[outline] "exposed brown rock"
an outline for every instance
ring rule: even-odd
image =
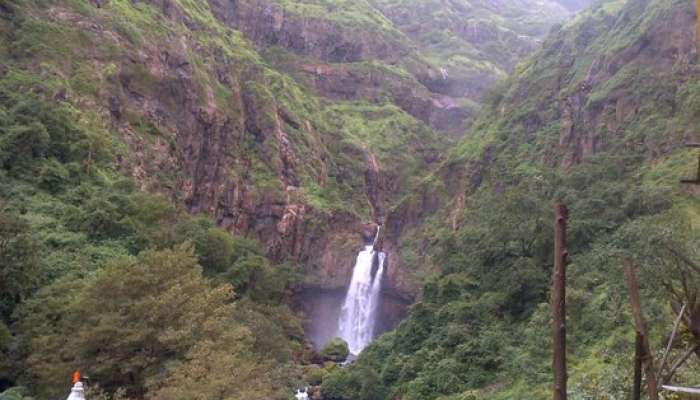
[[[387,96],[398,106],[406,112],[437,130],[449,133],[454,136],[461,136],[464,132],[466,123],[471,119],[475,110],[460,104],[459,100],[443,94],[433,93],[414,78],[400,75],[378,68],[363,64],[307,64],[302,67],[303,72],[309,77],[309,81],[318,93],[329,98],[339,100],[368,100],[374,102],[383,102]],[[445,80],[445,85],[455,88],[455,82]]]
[[[350,29],[328,20],[310,15],[301,15],[291,13],[278,4],[267,0],[251,0],[247,1],[227,0],[209,0],[210,5],[218,18],[232,27],[241,31],[256,44],[264,46],[278,46],[289,49],[295,52],[329,62],[354,62],[374,58],[398,58],[405,55],[409,52],[400,41],[385,34],[364,30]]]

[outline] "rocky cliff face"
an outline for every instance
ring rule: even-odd
[[[260,49],[279,49],[288,56],[266,58],[323,97],[338,101],[368,101],[378,104],[388,99],[405,112],[436,129],[460,135],[476,109],[474,101],[500,77],[509,71],[518,59],[533,49],[550,24],[564,19],[568,14],[556,4],[547,4],[545,12],[553,16],[539,21],[537,26],[498,25],[489,18],[461,20],[464,15],[481,14],[480,9],[455,9],[450,28],[459,39],[478,51],[477,59],[497,66],[496,73],[480,67],[454,73],[430,60],[444,59],[433,54],[424,55],[428,45],[423,34],[414,30],[411,26],[430,10],[424,5],[410,5],[399,8],[377,3],[384,16],[365,3],[339,8],[303,3],[294,4],[257,0],[253,1],[209,1],[212,14],[223,26],[239,31]],[[187,195],[185,200],[193,212],[203,211],[216,215],[222,225],[234,231],[252,235],[268,243],[270,255],[278,258],[290,256],[307,266],[307,286],[332,290],[343,287],[349,280],[363,220],[357,213],[320,212],[306,201],[297,171],[300,157],[309,165],[309,154],[323,172],[333,168],[333,149],[301,155],[285,130],[301,131],[305,141],[324,145],[318,126],[323,122],[301,119],[274,103],[251,94],[256,88],[243,86],[236,91],[241,93],[236,108],[244,110],[237,127],[229,120],[210,118],[210,122],[200,120],[191,132],[211,131],[209,142],[200,143],[198,138],[185,139],[185,146],[207,152],[216,149],[220,152],[242,145],[215,132],[225,126],[263,145],[261,158],[277,181],[275,190],[259,191],[248,170],[254,162],[241,155],[201,154],[196,150],[188,154],[192,181],[183,181],[176,190]],[[391,192],[400,192],[383,173],[381,164],[366,149],[355,153],[358,167],[364,164],[365,178],[363,184],[352,187],[353,191],[360,190],[369,205],[369,219],[381,223],[388,208],[399,198]],[[397,236],[387,235],[386,248],[389,252],[386,288],[389,295],[409,301],[419,284],[402,266]],[[525,10],[526,4],[514,8],[504,3],[480,5],[494,16]],[[389,222],[399,231],[420,217],[392,217]],[[345,15],[359,10],[366,18],[358,30]],[[226,175],[226,166],[237,165],[239,181]],[[430,215],[436,206],[422,203],[419,214]],[[254,82],[265,81],[264,72],[257,76],[244,76],[243,81]],[[328,179],[323,173],[309,178],[321,184]],[[177,126],[192,126],[192,121],[181,121]]]
[[[441,192],[425,196],[418,209],[395,213],[397,204],[409,204],[416,186],[440,163],[451,141],[438,131],[460,136],[478,108],[477,98],[534,46],[547,27],[569,14],[547,2],[552,18],[528,14],[538,27],[501,23],[534,3],[525,1],[514,8],[506,3],[485,2],[476,6],[451,8],[447,36],[437,36],[434,43],[450,47],[453,35],[459,38],[460,49],[450,53],[429,52],[430,37],[443,24],[432,9],[411,1],[399,6],[385,2],[319,2],[259,0],[211,0],[197,5],[183,0],[142,1],[72,1],[8,3],[0,21],[1,50],[7,61],[0,72],[4,78],[39,77],[20,82],[24,87],[73,106],[84,123],[110,133],[120,154],[118,166],[145,190],[165,193],[192,213],[207,213],[229,231],[261,240],[272,258],[293,260],[306,267],[306,286],[334,290],[346,286],[366,223],[387,223],[383,247],[390,252],[385,293],[405,303],[416,293],[417,281],[400,260],[404,246],[398,234],[435,209]],[[411,18],[428,15],[425,32],[416,30]]]
[[[614,134],[622,134],[648,105],[645,98],[639,98],[637,91],[644,88],[652,88],[652,75],[661,81],[655,82],[666,86],[667,96],[657,106],[674,108],[677,101],[669,96],[674,90],[673,85],[689,80],[694,69],[696,46],[693,29],[678,30],[679,26],[692,28],[695,14],[687,8],[677,7],[658,11],[664,13],[664,19],[655,21],[647,26],[645,32],[639,32],[636,37],[626,38],[629,42],[617,52],[599,54],[591,58],[579,86],[560,96],[562,121],[559,138],[559,146],[566,154],[561,161],[564,167],[570,166],[589,156],[615,145]],[[558,40],[552,44],[560,52],[567,55],[563,62],[575,65],[577,61],[575,52],[565,40]],[[651,137],[644,145],[654,156],[666,151],[658,146],[666,147],[671,137],[667,137],[660,142],[653,143]],[[600,29],[612,29],[614,36],[608,42],[622,39],[616,21],[611,20],[609,25]],[[645,10],[641,3],[637,9],[630,6],[626,11],[625,18],[632,18]],[[578,28],[599,35],[604,33],[587,26]],[[695,133],[686,128],[685,136]],[[654,75],[649,74],[650,70],[654,71]]]
[[[459,99],[437,92],[433,92],[421,83],[413,76],[395,68],[369,63],[357,63],[353,64],[306,64],[301,67],[311,87],[324,97],[334,100],[356,101],[367,100],[373,103],[380,103],[387,99],[409,114],[437,130],[456,136],[462,135],[464,131],[464,124],[472,118],[476,111],[476,104],[462,104]]]
[[[240,31],[254,43],[260,46],[278,46],[314,59],[334,63],[356,62],[369,59],[390,59],[397,60],[408,55],[410,51],[402,36],[386,24],[381,15],[372,13],[360,2],[356,5],[345,5],[339,9],[330,4],[307,2],[279,2],[267,0],[209,0],[215,17],[231,27]],[[368,19],[361,29],[357,26],[351,26],[349,22],[361,22],[350,20],[334,19],[334,13],[342,18],[344,13],[359,12]]]
[[[395,263],[408,263],[398,269],[437,268],[429,256],[434,250],[429,239],[440,229],[459,231],[470,223],[463,218],[469,208],[470,196],[484,186],[498,193],[514,183],[502,177],[519,174],[513,168],[515,163],[532,165],[529,174],[542,174],[549,168],[567,171],[601,154],[614,152],[621,159],[653,165],[645,173],[658,167],[671,183],[692,174],[693,155],[682,147],[684,142],[697,142],[699,133],[694,122],[697,118],[697,50],[695,38],[696,11],[689,2],[635,1],[631,0],[595,6],[547,37],[544,47],[521,65],[502,90],[494,95],[467,137],[463,138],[435,173],[419,185],[419,189],[392,210],[387,219],[388,228],[400,243],[411,243],[415,249],[399,249],[396,253],[404,255]],[[674,158],[687,160],[687,166],[671,166]],[[685,191],[693,194],[693,188],[687,187]]]
[[[570,12],[555,1],[535,2],[527,0],[513,4],[509,2],[477,2],[467,5],[439,2],[405,2],[398,4],[383,1],[329,2],[258,0],[233,1],[211,0],[210,4],[215,16],[226,25],[239,30],[260,48],[274,48],[298,57],[295,62],[284,65],[288,71],[307,76],[304,80],[324,97],[380,102],[387,98],[407,112],[437,130],[460,136],[475,113],[481,94],[509,72],[519,59],[532,51],[550,26],[569,18]],[[438,51],[434,49],[452,48],[448,51]]]
[[[0,72],[3,78],[43,76],[41,81],[28,78],[24,87],[78,108],[85,122],[111,133],[119,144],[118,167],[136,180],[143,190],[165,193],[191,212],[211,215],[227,230],[261,240],[271,258],[293,260],[307,267],[307,286],[335,289],[347,285],[356,251],[362,244],[363,224],[381,220],[386,207],[408,190],[407,174],[427,169],[440,158],[441,139],[421,123],[396,108],[383,108],[373,117],[378,125],[364,132],[366,137],[349,137],[336,123],[327,105],[289,76],[266,65],[255,48],[230,26],[215,22],[227,14],[174,1],[139,3],[113,1],[79,4],[58,2],[48,6],[29,5],[11,8],[1,21],[2,49],[8,61]],[[403,171],[387,173],[384,169],[396,162],[392,149],[371,149],[385,123],[395,123],[412,143],[396,141],[398,154],[414,148],[424,157],[409,157],[414,164]],[[352,122],[362,124],[359,114]]]
[[[385,2],[325,4],[310,2],[291,3],[268,0],[244,1],[217,1],[209,1],[214,16],[223,24],[240,31],[262,51],[266,60],[321,96],[336,102],[365,101],[378,105],[388,100],[410,115],[437,130],[460,136],[476,111],[481,94],[507,73],[522,56],[533,50],[550,25],[568,18],[570,12],[556,2],[537,5],[527,3],[475,3],[470,6],[440,5],[409,2],[401,5]],[[333,233],[342,239],[326,241],[320,248],[305,247],[304,254],[316,252],[322,257],[306,258],[302,261],[314,267],[308,285],[330,289],[339,287],[349,280],[355,249],[348,246],[339,254],[340,242],[347,243],[352,234]],[[366,192],[374,222],[381,222],[400,197],[395,183],[402,178],[386,176],[394,174],[390,167],[367,156]],[[397,229],[390,229],[384,243],[389,252],[387,288],[392,295],[409,300],[419,287],[416,279],[403,268],[397,236],[391,234],[410,226],[418,217],[397,217],[395,212],[388,222]],[[428,39],[437,28],[446,24],[449,33],[459,42],[458,48],[449,54],[432,51],[436,44]],[[528,24],[507,19],[524,12],[528,15]],[[450,36],[437,39],[446,45],[456,43]],[[437,17],[435,13],[446,8],[450,18]],[[429,216],[435,205],[417,213]],[[467,57],[469,62],[457,62],[455,57]],[[359,22],[349,16],[360,14]]]
[[[565,21],[572,14],[557,1],[532,2],[528,1],[494,1],[448,2],[438,0],[397,2],[389,0],[375,0],[374,4],[415,44],[420,54],[435,67],[431,70],[412,70],[417,79],[432,93],[448,96],[455,104],[463,103],[465,99],[479,103],[482,94],[493,86],[495,82],[507,76],[521,59],[535,50],[552,25]]]

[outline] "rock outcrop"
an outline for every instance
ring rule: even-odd
[[[392,59],[397,60],[409,54],[409,47],[398,32],[380,25],[381,17],[375,17],[378,23],[368,23],[361,29],[349,24],[340,23],[327,16],[332,13],[342,14],[345,10],[334,10],[332,6],[300,2],[293,7],[287,8],[274,0],[208,0],[216,17],[231,27],[240,31],[253,42],[260,46],[278,46],[303,55],[327,62],[335,63],[356,62],[369,59]],[[359,5],[355,11],[364,12]]]
[[[696,13],[691,3],[675,1],[627,2],[620,10],[596,6],[568,26],[555,32],[545,41],[544,48],[530,58],[485,107],[483,119],[475,121],[471,135],[461,139],[464,150],[454,151],[438,170],[388,213],[386,227],[391,247],[398,243],[412,243],[411,259],[404,257],[390,260],[400,270],[415,269],[430,263],[432,228],[438,223],[457,231],[468,222],[460,220],[468,209],[469,197],[487,183],[488,189],[498,193],[507,185],[499,172],[512,175],[515,171],[502,171],[503,165],[515,160],[568,171],[602,153],[617,154],[621,163],[643,160],[648,165],[667,162],[671,154],[682,158],[684,142],[696,142],[700,134],[692,120],[697,117],[697,97],[692,94],[697,86],[697,50],[695,36]],[[518,151],[529,148],[527,161]],[[405,254],[400,247],[389,253]],[[527,178],[534,180],[547,178],[535,175]],[[642,20],[646,14],[643,25],[629,22]],[[695,193],[692,188],[683,188],[687,193]],[[439,265],[428,265],[435,270]],[[494,169],[493,163],[502,165]]]
[[[85,123],[113,135],[119,167],[144,190],[162,193],[190,212],[209,215],[228,231],[259,240],[273,261],[287,260],[303,265],[305,272],[304,287],[332,291],[347,287],[356,255],[367,236],[368,226],[386,225],[381,244],[389,254],[384,294],[393,301],[387,307],[398,309],[414,299],[420,285],[403,264],[401,234],[438,207],[443,195],[439,192],[412,194],[414,186],[441,162],[451,140],[435,133],[436,129],[460,137],[479,107],[478,97],[537,42],[535,34],[520,38],[518,29],[497,24],[509,9],[505,3],[486,1],[477,8],[487,7],[497,18],[487,21],[475,17],[459,23],[474,10],[453,9],[448,31],[458,36],[461,45],[485,46],[454,59],[454,54],[426,53],[426,38],[405,19],[425,12],[422,3],[407,2],[404,8],[392,8],[380,1],[322,2],[259,0],[211,0],[196,5],[175,0],[154,0],[120,3],[103,0],[77,4],[59,0],[43,7],[14,8],[20,16],[2,17],[2,25],[33,33],[35,43],[0,43],[1,54],[13,57],[13,68],[52,82],[43,89],[47,96],[85,112]],[[504,60],[487,57],[487,45],[482,41],[513,49]],[[474,68],[467,70],[453,68],[465,62]],[[439,37],[438,44],[448,46],[450,39]],[[621,113],[633,106],[622,104]]]
[[[312,87],[321,95],[334,99],[382,102],[387,98],[405,111],[436,129],[455,136],[463,135],[476,110],[481,95],[512,69],[517,61],[534,50],[549,26],[568,18],[569,12],[557,2],[549,0],[535,4],[524,3],[514,6],[499,2],[476,2],[468,6],[424,4],[420,2],[389,3],[382,1],[355,4],[281,3],[274,0],[209,0],[214,16],[228,26],[240,31],[261,49],[281,49],[304,59],[285,66],[298,73],[307,74]],[[507,23],[512,13],[534,14],[532,27]],[[454,47],[450,54],[434,54],[433,47]],[[434,32],[444,27],[459,39],[457,45],[443,32]],[[548,17],[537,20],[534,16],[540,9]],[[439,43],[427,43],[426,37],[438,37]],[[467,57],[468,61],[454,62],[452,58]],[[445,63],[434,61],[445,57]]]

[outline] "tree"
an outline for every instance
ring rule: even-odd
[[[196,363],[210,358],[231,371],[237,367],[227,364],[233,362],[239,350],[247,348],[244,339],[250,335],[233,320],[232,288],[228,285],[214,287],[203,277],[191,247],[181,246],[172,249],[145,252],[137,258],[125,258],[112,262],[94,276],[79,280],[64,279],[40,291],[38,295],[20,309],[20,330],[27,339],[30,353],[28,363],[42,394],[50,395],[65,386],[67,374],[78,367],[109,392],[123,386],[131,396],[143,397],[149,383],[158,377],[177,380],[182,368],[196,368]],[[207,341],[218,343],[224,337],[229,345],[238,339],[240,346],[222,346],[227,353],[214,353],[215,347],[206,345]],[[235,338],[228,337],[235,333]]]
[[[14,125],[7,127],[0,127],[0,167],[10,170],[21,170],[27,168],[33,159],[33,158],[43,156],[48,149],[50,138],[45,126],[38,122],[34,122],[27,125]]]
[[[385,390],[376,372],[371,369],[364,367],[350,369],[344,368],[338,369],[324,380],[321,386],[321,392],[324,399],[335,400],[377,400],[385,397]]]
[[[88,173],[91,165],[106,160],[109,155],[107,149],[105,135],[100,132],[88,132],[78,125],[68,111],[54,104],[44,101],[38,96],[20,91],[9,91],[0,88],[0,168],[6,169],[18,176],[29,176],[30,170],[36,160],[50,158],[59,164],[76,163],[83,164]]]
[[[231,400],[240,400],[258,398],[270,388],[271,384],[265,374],[267,366],[259,362],[247,353],[245,343],[251,332],[243,328],[232,331],[228,331],[214,339],[207,339],[196,343],[187,354],[184,361],[168,368],[167,376],[153,378],[147,396],[148,400],[208,400],[212,399]]]
[[[33,290],[39,279],[40,269],[39,261],[36,255],[37,251],[37,245],[31,233],[29,224],[17,215],[0,208],[0,320],[8,321],[10,315],[16,304]]]

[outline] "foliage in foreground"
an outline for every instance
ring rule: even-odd
[[[133,183],[112,169],[112,145],[77,121],[70,108],[44,101],[39,95],[0,88],[0,389],[20,383],[31,391],[18,387],[2,392],[3,398],[13,399],[33,395],[40,399],[66,396],[70,372],[77,368],[89,377],[93,398],[193,399],[193,390],[208,389],[207,398],[239,399],[261,394],[282,397],[297,375],[291,361],[300,354],[303,334],[299,318],[285,305],[288,287],[299,277],[293,264],[275,265],[267,259],[256,242],[232,235],[215,227],[207,217],[185,215],[164,198],[138,191]]]
[[[233,289],[229,284],[215,287],[203,276],[192,248],[181,246],[172,250],[146,251],[137,257],[115,260],[91,277],[76,281],[68,277],[40,291],[18,311],[19,331],[27,342],[29,352],[28,365],[45,387],[62,389],[66,372],[78,368],[107,389],[126,388],[128,392],[140,396],[148,389],[149,399],[176,398],[171,395],[189,387],[195,390],[204,386],[221,393],[226,398],[234,398],[234,394],[244,396],[247,390],[260,390],[265,378],[256,368],[260,368],[250,353],[252,345],[251,333],[234,319]],[[235,373],[239,379],[217,383],[217,375]]]

